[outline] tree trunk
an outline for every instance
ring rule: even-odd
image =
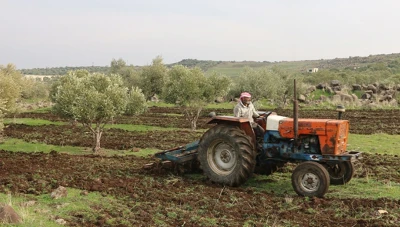
[[[94,139],[94,144],[93,151],[94,153],[98,153],[100,149],[100,143],[102,134],[102,130],[98,127],[93,133]]]
[[[196,131],[197,127],[197,122],[200,114],[202,110],[202,107],[197,107],[199,108],[193,108],[187,111],[187,114],[189,119],[191,123],[191,127],[192,131]]]
[[[191,122],[191,127],[192,131],[195,131],[197,127],[196,122],[197,124],[197,119],[192,119]]]

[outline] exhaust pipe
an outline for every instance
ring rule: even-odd
[[[294,136],[294,152],[297,152],[298,142],[298,103],[297,96],[296,79],[294,79],[294,90],[293,107],[293,114],[294,118],[293,122]]]

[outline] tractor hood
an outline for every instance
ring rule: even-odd
[[[267,124],[266,129],[269,130],[278,131],[279,129],[279,125],[281,120],[286,119],[287,117],[275,115],[271,115],[269,116],[268,116],[267,120]]]

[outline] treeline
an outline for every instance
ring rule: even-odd
[[[241,70],[245,67],[273,67],[275,66],[288,69],[290,73],[302,73],[306,71],[307,67],[314,68],[318,68],[321,70],[327,70],[340,71],[347,70],[354,71],[381,70],[386,69],[398,71],[400,58],[400,54],[377,55],[371,55],[367,57],[361,57],[355,56],[347,58],[324,59],[318,60],[292,61],[272,62],[262,61],[264,62],[244,61],[216,61],[208,60],[186,59],[176,63],[169,64],[165,64],[166,67],[170,68],[176,65],[182,65],[191,68],[198,67],[204,71],[207,71],[215,67],[223,66],[225,69],[230,67],[234,70]],[[75,70],[85,70],[91,72],[108,73],[110,70],[110,66],[82,66],[80,67],[63,67],[45,68],[23,69],[19,70],[22,74],[41,75],[65,75],[68,71]],[[139,68],[142,66],[136,66],[130,65],[133,67]]]
[[[22,74],[27,75],[66,75],[70,71],[81,70],[85,70],[91,73],[106,73],[110,72],[111,68],[110,66],[89,66],[69,67],[68,66],[64,67],[40,68],[27,69],[23,69],[19,70]],[[182,65],[191,68],[198,67],[204,71],[206,71],[211,68],[223,62],[221,61],[202,60],[192,59],[185,59],[179,62],[170,64],[165,64],[166,67],[170,68],[176,65]],[[141,68],[138,66],[129,65],[130,67],[137,68]]]
[[[85,70],[91,73],[97,72],[101,73],[105,73],[109,72],[110,68],[109,66],[86,66],[74,67],[70,67],[66,66],[68,67],[61,67],[43,68],[23,69],[18,70],[23,74],[26,75],[66,75],[69,71],[80,70]]]
[[[206,71],[211,68],[223,62],[223,61],[202,60],[193,59],[184,59],[179,62],[168,65],[167,66],[171,67],[175,65],[182,65],[190,68],[197,67],[201,68],[204,71]]]

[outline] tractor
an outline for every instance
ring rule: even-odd
[[[300,196],[315,197],[323,197],[328,190],[330,184],[339,185],[348,183],[354,175],[354,162],[361,158],[361,152],[350,152],[346,151],[349,129],[349,122],[340,118],[345,109],[338,105],[339,119],[298,119],[298,105],[295,97],[294,102],[294,117],[292,118],[277,115],[275,112],[260,112],[260,117],[255,120],[266,132],[258,139],[248,119],[229,116],[213,116],[208,123],[216,125],[204,133],[200,140],[189,144],[172,149],[159,152],[154,155],[159,159],[176,163],[183,163],[198,161],[203,172],[211,181],[224,185],[233,186],[238,186],[243,184],[251,177],[253,173],[269,175],[289,162],[299,163],[292,172],[291,180],[294,191]]]

